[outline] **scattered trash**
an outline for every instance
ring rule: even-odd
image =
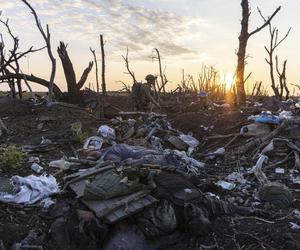
[[[214,159],[219,156],[223,155],[225,152],[226,151],[224,147],[220,148],[219,148],[213,152],[209,153],[205,155],[207,159]]]
[[[52,161],[49,163],[49,167],[57,168],[62,170],[66,170],[70,168],[69,167],[73,164],[67,161],[63,158],[63,159]]]
[[[261,154],[263,155],[274,150],[274,145],[273,140],[262,150]]]
[[[26,204],[33,204],[40,200],[47,198],[51,195],[55,194],[60,192],[58,185],[55,178],[51,175],[47,176],[46,175],[42,175],[38,177],[33,175],[31,175],[26,177],[14,176],[10,179],[13,187],[16,192],[12,193],[0,192],[0,201],[5,202],[11,203]]]
[[[281,121],[281,119],[277,116],[273,115],[270,111],[262,111],[260,115],[255,118],[255,122],[269,124],[280,125]]]
[[[194,150],[199,144],[200,142],[192,136],[190,135],[181,134],[180,136],[179,134],[179,138],[185,143],[189,146],[188,149],[188,155],[192,155],[191,154]]]
[[[297,224],[292,222],[289,222],[289,223],[291,227],[291,229],[296,230],[300,230],[300,225]]]
[[[224,103],[226,104],[221,104],[213,103],[213,107],[214,106],[218,108],[229,108],[230,106],[230,104]]]
[[[221,187],[226,190],[232,190],[234,189],[236,185],[233,183],[220,180],[220,181],[217,182],[217,185]]]
[[[258,102],[254,102],[254,106],[253,104],[254,107],[259,107],[263,106],[263,103]]]
[[[188,156],[186,153],[187,152],[175,150],[170,153],[173,153],[186,163],[189,166],[199,168],[203,168],[205,165],[205,163],[201,162],[198,161],[193,158]],[[166,151],[164,152],[168,152],[170,151]]]
[[[106,139],[110,140],[114,140],[116,139],[115,130],[112,128],[106,125],[101,125],[98,130],[98,135],[103,138]]]
[[[300,177],[295,177],[297,178],[292,178],[292,182],[295,184],[300,184]]]
[[[47,145],[52,144],[52,141],[49,139],[47,139],[43,137],[42,138],[40,145]]]
[[[219,200],[220,200],[220,197],[217,195],[210,192],[206,192],[205,194],[211,197],[213,197]]]
[[[45,198],[47,199],[43,199],[40,203],[40,205],[44,208],[42,209],[46,209],[46,210],[51,206],[55,204],[55,201],[50,198]]]
[[[294,216],[298,219],[300,219],[300,211],[298,210],[294,210],[293,213]]]
[[[151,136],[151,139],[150,139],[152,147],[157,150],[162,151],[163,151],[163,147],[161,143],[161,139],[157,137],[153,136]]]
[[[203,131],[207,132],[209,129],[209,127],[202,125],[199,127],[203,129]]]
[[[226,151],[224,147],[220,147],[222,148],[219,148],[215,151],[212,153],[216,155],[221,155],[225,153],[225,151]]]
[[[293,115],[291,111],[283,111],[279,113],[279,117],[281,120],[288,119],[288,120],[293,119]]]
[[[84,144],[83,149],[88,150],[86,149],[100,150],[102,148],[103,140],[103,139],[97,136],[93,136],[88,138],[87,139]]]
[[[169,142],[175,147],[177,148],[175,149],[186,151],[188,149],[188,145],[181,139],[177,136],[171,136],[168,138],[168,142]]]
[[[231,182],[235,182],[244,184],[248,182],[247,181],[244,177],[242,173],[238,172],[234,172],[232,173],[226,177],[227,180]]]
[[[31,163],[40,163],[40,158],[38,157],[31,156],[30,158],[29,156],[28,162]]]
[[[284,174],[285,172],[286,171],[282,168],[276,168],[275,171],[275,173],[280,174]]]
[[[43,171],[43,167],[42,167],[38,164],[34,162],[31,166],[32,171],[33,171],[38,174],[42,172]]]
[[[270,127],[266,124],[260,123],[256,123],[248,125],[242,127],[240,131],[241,134],[251,136],[264,136],[270,133],[271,131]]]
[[[288,105],[292,105],[295,104],[295,101],[292,99],[290,98],[284,101],[281,102]]]
[[[215,226],[220,226],[221,230],[230,230],[232,226],[227,217],[234,215],[231,219],[236,228],[236,244],[231,237],[226,238],[227,247],[235,248],[234,244],[242,245],[240,232],[246,232],[245,237],[264,224],[263,230],[279,225],[277,217],[294,230],[299,230],[300,211],[296,210],[290,213],[300,196],[297,191],[300,184],[299,167],[299,137],[295,133],[299,128],[299,119],[295,110],[282,105],[276,110],[285,110],[277,113],[264,112],[260,115],[248,116],[262,109],[252,107],[265,107],[260,98],[258,102],[251,101],[239,110],[220,110],[229,104],[216,106],[213,120],[207,109],[196,114],[208,120],[195,120],[195,129],[190,129],[196,134],[185,134],[173,127],[166,117],[143,113],[124,113],[99,127],[97,135],[81,141],[82,148],[77,144],[70,145],[69,140],[74,141],[69,131],[56,135],[49,133],[51,117],[41,117],[39,121],[45,125],[49,121],[45,135],[52,140],[42,138],[41,144],[34,146],[22,146],[30,155],[28,161],[35,173],[42,173],[42,166],[53,175],[19,177],[0,177],[0,200],[5,203],[14,203],[28,205],[36,203],[37,205],[26,207],[8,204],[2,204],[10,219],[22,215],[21,222],[38,214],[41,221],[42,216],[52,223],[50,231],[47,223],[28,223],[28,227],[40,227],[45,237],[46,244],[38,244],[32,240],[33,248],[48,247],[47,242],[65,249],[110,249],[127,246],[140,249],[169,249],[211,249],[218,248],[225,238],[218,240],[214,235]],[[82,120],[83,124],[75,123],[72,130],[76,134],[82,126],[92,131],[94,122],[86,123],[79,117],[71,120]],[[262,241],[255,241],[247,247],[260,247],[260,244],[275,246],[260,235],[254,235]],[[235,124],[218,125],[222,116],[229,120],[234,119]],[[54,194],[61,192],[54,175],[63,186],[64,192],[54,198]],[[198,238],[204,236],[206,246],[198,243]],[[198,95],[194,93],[192,98],[207,97],[207,93]],[[12,172],[3,171],[0,165],[0,173],[6,176]],[[237,220],[247,220],[247,223],[235,223]],[[246,117],[255,122],[250,125]],[[49,163],[46,159],[58,159]],[[255,166],[250,170],[250,166],[256,161]],[[285,217],[285,212],[289,213],[289,217]]]

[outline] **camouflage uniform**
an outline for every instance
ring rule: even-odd
[[[134,83],[133,87],[132,88],[132,97],[134,105],[134,108],[138,111],[147,112],[151,111],[152,106],[151,103],[155,101],[154,100],[152,96],[151,83],[148,82],[151,81],[155,81],[156,77],[152,75],[147,75],[145,79],[146,81],[147,79],[147,83],[141,84],[143,83]]]

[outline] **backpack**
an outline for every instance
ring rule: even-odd
[[[142,86],[142,83],[140,82],[135,82],[132,86],[132,95],[133,99],[137,99],[140,95]]]

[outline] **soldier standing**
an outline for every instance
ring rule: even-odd
[[[154,87],[156,78],[158,78],[153,75],[150,74],[145,77],[146,83],[142,84],[137,82],[133,84],[132,89],[132,97],[134,105],[135,110],[145,112],[151,112],[153,107],[153,104],[159,108],[161,108],[160,107],[159,103],[155,100],[152,94],[152,88]]]

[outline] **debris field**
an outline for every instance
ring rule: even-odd
[[[299,207],[300,189],[300,118],[298,114],[299,105],[294,100],[270,105],[267,96],[260,104],[254,100],[248,101],[246,107],[235,108],[216,105],[208,109],[181,113],[167,112],[151,113],[133,112],[118,100],[120,111],[108,114],[109,119],[97,119],[85,110],[61,103],[50,107],[44,104],[37,105],[30,101],[13,101],[2,98],[0,108],[0,249],[300,249],[300,211]]]

